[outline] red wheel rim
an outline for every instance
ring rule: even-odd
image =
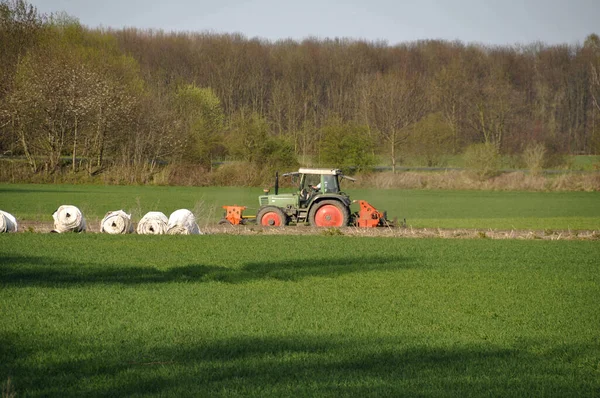
[[[333,205],[325,205],[318,209],[315,215],[315,222],[317,226],[330,227],[341,227],[343,223],[343,215],[339,208]]]
[[[268,212],[263,215],[263,216],[261,220],[261,225],[266,226],[280,226],[282,225],[282,221],[279,215],[275,212]]]

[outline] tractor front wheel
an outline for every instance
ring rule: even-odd
[[[349,209],[341,202],[333,200],[325,200],[314,205],[309,212],[309,221],[311,225],[319,227],[338,227],[347,226],[349,221]]]
[[[287,223],[287,217],[283,211],[279,208],[274,206],[268,206],[259,210],[257,217],[258,224],[264,226],[285,226]]]

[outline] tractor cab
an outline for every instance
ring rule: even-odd
[[[331,193],[336,194],[340,192],[338,177],[338,174],[329,174],[323,173],[318,170],[313,171],[319,171],[319,174],[306,173],[302,173],[302,170],[308,170],[306,169],[300,169],[302,174],[300,181],[300,192],[305,191],[311,194],[316,193],[322,193],[320,194]],[[332,173],[338,170],[331,170]]]

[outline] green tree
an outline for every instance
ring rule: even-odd
[[[373,153],[374,143],[372,139],[367,126],[353,123],[345,123],[339,118],[331,118],[327,122],[321,129],[321,134],[322,138],[319,142],[319,160],[322,165],[330,167],[343,168],[353,168],[357,170],[366,170],[374,164],[374,158]]]
[[[425,118],[418,122],[411,128],[410,135],[407,142],[406,150],[413,155],[420,157],[424,160],[426,165],[430,167],[442,165],[444,156],[451,154],[454,141],[454,131],[447,118],[441,112],[428,114]]]
[[[37,168],[34,156],[39,155],[46,157],[46,168],[52,173],[59,165],[59,159],[72,143],[74,157],[79,131],[84,127],[88,116],[94,106],[93,93],[94,82],[97,78],[90,65],[82,61],[77,51],[66,43],[49,29],[48,34],[42,44],[22,58],[17,67],[13,92],[9,100],[25,155],[27,156],[33,169]]]
[[[45,15],[39,14],[36,8],[23,0],[0,0],[0,154],[6,151],[17,152],[20,146],[15,126],[17,122],[14,118],[14,113],[7,102],[7,98],[13,89],[15,74],[20,59],[37,43],[46,23]]]
[[[248,117],[242,110],[235,117],[228,135],[232,138],[228,140],[229,146],[229,152],[237,159],[245,161],[254,165],[260,169],[274,170],[280,168],[297,166],[298,165],[293,143],[285,137],[273,136],[270,131],[268,122],[256,112],[252,112]]]
[[[184,151],[184,157],[190,160],[196,161],[211,169],[214,157],[223,153],[224,147],[223,141],[224,123],[224,115],[220,101],[211,88],[200,88],[192,84],[183,86],[178,89],[176,95],[176,102],[180,125],[183,129],[183,135],[187,138]]]
[[[13,128],[19,138],[22,149],[34,171],[38,169],[38,158],[43,156],[45,168],[52,173],[58,169],[62,155],[71,155],[72,170],[76,171],[79,163],[78,158],[84,157],[91,174],[92,157],[97,167],[101,167],[105,150],[109,147],[113,160],[131,132],[134,122],[137,97],[141,95],[143,88],[138,73],[137,64],[132,58],[120,55],[111,40],[104,40],[107,36],[90,32],[68,17],[53,18],[36,45],[18,62],[13,87],[7,102]],[[138,157],[129,154],[124,157],[125,164]]]

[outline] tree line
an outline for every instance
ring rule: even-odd
[[[24,157],[32,173],[54,173],[59,170],[95,174],[115,165],[130,169],[133,175],[151,173],[163,164],[193,164],[209,171],[216,161],[239,160],[263,169],[302,164],[308,165],[368,167],[381,161],[394,167],[413,157],[432,167],[441,163],[445,156],[460,154],[473,145],[486,145],[499,154],[516,155],[536,144],[553,154],[600,154],[600,37],[591,33],[582,44],[547,45],[539,42],[523,45],[499,46],[432,40],[396,44],[348,39],[317,39],[268,41],[241,35],[128,29],[89,29],[65,13],[45,15],[23,0],[0,0],[0,151]]]

